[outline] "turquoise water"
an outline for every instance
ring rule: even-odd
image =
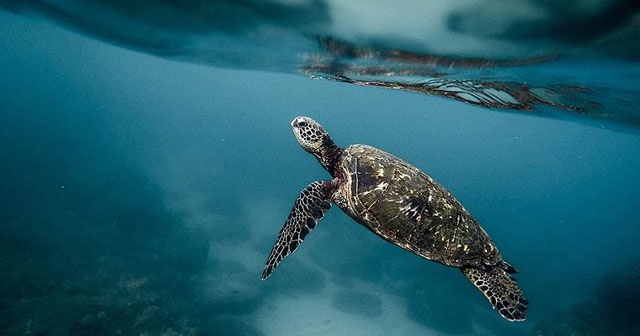
[[[0,334],[13,335],[178,335],[637,335],[639,326],[634,309],[639,299],[640,142],[637,103],[639,99],[637,40],[618,43],[635,24],[610,27],[601,16],[608,14],[620,22],[633,22],[635,5],[616,11],[594,10],[602,22],[585,31],[566,30],[555,40],[520,31],[518,49],[499,43],[485,50],[468,41],[452,40],[450,44],[429,40],[429,55],[442,55],[437,66],[390,60],[388,54],[407,49],[423,54],[410,37],[361,38],[363,47],[349,44],[350,56],[327,61],[327,51],[303,38],[294,19],[302,14],[321,19],[324,6],[283,10],[280,17],[248,1],[244,12],[223,1],[218,13],[239,13],[223,25],[207,27],[206,39],[195,39],[192,31],[203,24],[193,13],[164,3],[121,6],[122,17],[109,10],[111,1],[87,10],[88,2],[0,1],[0,174],[2,178],[0,197]],[[505,259],[521,272],[516,276],[530,302],[527,322],[511,323],[501,319],[458,271],[419,258],[376,237],[334,207],[302,245],[267,281],[259,281],[268,253],[298,194],[310,181],[330,178],[314,159],[299,147],[290,129],[291,118],[301,114],[312,116],[327,128],[338,145],[364,143],[392,152],[427,172],[454,193],[494,239]],[[455,86],[461,78],[504,90],[529,83],[531,96],[546,97],[530,105],[487,106],[435,91],[416,93],[407,85],[442,79]],[[259,23],[280,23],[273,41],[240,29]],[[535,60],[533,64],[505,66],[494,50],[502,45],[510,61],[555,55],[552,60]],[[484,12],[473,20],[466,16],[458,18],[457,30],[493,14]],[[344,30],[334,36],[340,40],[359,37]],[[501,92],[492,103],[513,100]],[[454,57],[461,67],[443,66]],[[177,22],[160,20],[176,12]],[[209,52],[222,40],[219,54]],[[141,12],[154,20],[139,20]],[[385,83],[399,83],[393,91]],[[334,80],[312,80],[309,76]]]

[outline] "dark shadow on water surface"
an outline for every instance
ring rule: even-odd
[[[388,88],[448,98],[487,108],[522,111],[534,114],[545,106],[561,113],[552,116],[586,124],[594,124],[626,131],[640,129],[640,115],[630,106],[637,106],[640,87],[625,76],[639,73],[640,46],[636,37],[640,31],[640,5],[635,1],[617,1],[590,6],[568,1],[521,1],[498,9],[488,1],[442,9],[442,4],[430,4],[442,11],[430,11],[429,3],[415,4],[415,13],[404,6],[389,6],[392,2],[379,2],[379,7],[337,6],[337,2],[322,0],[299,2],[265,1],[191,1],[176,3],[169,1],[21,1],[1,0],[0,6],[14,13],[41,16],[101,40],[154,55],[218,67],[292,73],[366,86]],[[407,24],[393,24],[387,31],[372,28],[376,19],[384,28],[386,18],[403,17]],[[345,23],[339,12],[352,9],[355,16]],[[382,17],[368,16],[368,11],[388,11]],[[437,47],[444,40],[451,40],[447,48]],[[419,33],[411,30],[412,25],[422,29]],[[433,21],[436,28],[421,24]],[[623,69],[618,74],[610,69]],[[561,67],[572,70],[557,71]]]

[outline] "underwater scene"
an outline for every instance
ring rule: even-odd
[[[633,0],[544,1],[344,0],[118,0],[0,0],[0,335],[253,335],[260,336],[331,335],[535,335],[640,335],[640,98],[640,2]]]

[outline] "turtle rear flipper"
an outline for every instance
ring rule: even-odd
[[[317,223],[331,207],[331,194],[334,188],[331,181],[314,181],[302,190],[295,202],[293,208],[279,234],[276,242],[269,256],[262,274],[261,279],[264,280],[270,276],[280,262],[287,256],[295,251],[309,233],[316,227]]]
[[[507,272],[515,273],[515,269],[505,262],[503,267],[503,265],[475,267],[462,267],[461,270],[466,277],[480,290],[489,301],[495,310],[499,312],[502,317],[510,321],[525,321],[528,302],[524,297],[522,292],[515,280]]]

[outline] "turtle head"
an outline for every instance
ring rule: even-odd
[[[292,120],[291,125],[295,136],[299,143],[305,151],[315,154],[320,152],[324,144],[331,141],[329,135],[319,123],[309,117],[299,116]]]
[[[332,176],[336,177],[336,168],[342,149],[335,145],[328,133],[318,122],[308,117],[298,116],[292,120],[291,125],[296,138],[304,150],[314,155],[326,170],[330,172]]]

